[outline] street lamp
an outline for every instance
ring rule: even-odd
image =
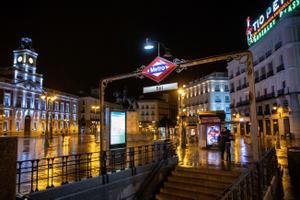
[[[92,106],[91,109],[94,110],[95,118],[95,123],[93,125],[93,133],[95,133],[95,131],[97,128],[97,117],[96,113],[99,108],[100,110],[100,106]]]
[[[148,38],[147,37],[144,45],[144,49],[147,50],[151,50],[155,48],[155,42],[157,46],[157,55],[160,56],[160,51],[161,47],[163,47],[165,51],[165,55],[164,53],[163,57],[172,57],[171,52],[170,54],[170,49],[169,49],[162,43],[158,41],[151,40]]]
[[[183,88],[179,88],[181,89],[178,89],[179,99],[179,109],[180,129],[181,145],[182,148],[185,148],[186,146],[186,132],[184,122],[185,115],[186,109],[184,107],[183,101],[184,97],[186,94],[185,90]]]
[[[41,99],[44,100],[45,100],[46,106],[46,126],[45,135],[48,140],[49,137],[48,125],[49,111],[49,102],[52,102],[56,100],[57,98],[58,97],[54,96],[44,94],[44,95],[41,96]],[[50,130],[51,130],[50,133],[50,138],[52,138],[52,117],[51,115]]]

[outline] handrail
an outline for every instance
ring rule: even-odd
[[[234,199],[244,199],[246,195],[248,199],[262,199],[265,193],[265,189],[271,184],[272,177],[277,176],[276,172],[279,168],[278,167],[276,152],[275,147],[273,147],[267,151],[259,160],[259,161],[250,166],[250,167],[247,171],[240,175],[238,179],[232,184],[224,190],[222,197],[220,197],[221,200]]]
[[[122,149],[96,152],[73,154],[63,156],[49,157],[38,159],[27,160],[21,161],[17,161],[17,172],[16,191],[20,194],[26,194],[70,183],[70,182],[79,181],[93,177],[99,176],[103,176],[103,184],[108,183],[108,176],[113,173],[117,173],[124,170],[132,170],[132,175],[135,175],[136,166],[142,166],[151,163],[156,163],[165,158],[164,155],[169,156],[173,156],[166,153],[170,150],[171,146],[163,147],[164,143],[154,143],[156,144],[142,146],[132,147]]]

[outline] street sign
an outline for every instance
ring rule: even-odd
[[[158,56],[142,71],[142,73],[144,76],[149,78],[159,83],[160,82],[169,75],[172,71],[176,69],[176,65],[169,61],[165,59]]]
[[[161,92],[162,91],[174,90],[178,89],[178,83],[172,83],[168,84],[165,84],[153,86],[148,87],[144,87],[143,89],[143,93]]]

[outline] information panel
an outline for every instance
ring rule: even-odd
[[[211,146],[215,146],[218,145],[218,137],[220,134],[220,126],[218,125],[207,125],[206,134],[207,132],[207,145]]]
[[[110,146],[121,146],[126,144],[126,112],[115,111],[111,111],[113,112],[110,112]]]

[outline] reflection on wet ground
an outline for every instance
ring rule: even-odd
[[[217,149],[201,149],[196,142],[195,144],[190,144],[184,149],[177,147],[177,152],[179,160],[180,165],[196,167],[199,166],[211,166],[220,168],[237,167],[241,167],[245,166],[250,163],[253,162],[252,157],[252,151],[251,144],[246,144],[244,137],[238,137],[232,142],[231,149],[231,156],[232,162],[230,163],[221,160],[221,152]],[[283,175],[282,179],[284,194],[284,199],[295,199],[299,198],[299,195],[294,192],[297,191],[293,186],[290,181],[290,176],[288,170],[287,147],[290,146],[300,146],[300,140],[294,140],[290,142],[283,140],[280,143],[280,149],[276,149],[278,163],[282,166],[283,170]],[[265,140],[264,145],[259,144],[261,153],[265,149],[270,147],[276,144],[275,138],[269,138]]]
[[[55,137],[49,141],[49,146],[45,146],[45,137],[18,138],[18,162],[17,166],[19,173],[17,175],[17,187],[17,192],[22,193],[35,192],[33,191],[43,190],[50,187],[56,187],[69,182],[79,181],[86,178],[95,177],[100,175],[100,143],[94,135],[71,135],[73,136]],[[136,165],[140,164],[142,160],[138,158],[143,157],[143,162],[154,159],[152,142],[139,141],[141,142],[129,143],[128,142],[127,147],[135,147],[135,160]],[[129,159],[129,152],[125,152],[127,157],[125,166],[109,165],[109,167],[127,167]],[[107,153],[107,157],[113,156]],[[115,170],[111,168],[107,170]],[[144,145],[150,145],[145,147]],[[113,155],[115,157],[118,155]]]

